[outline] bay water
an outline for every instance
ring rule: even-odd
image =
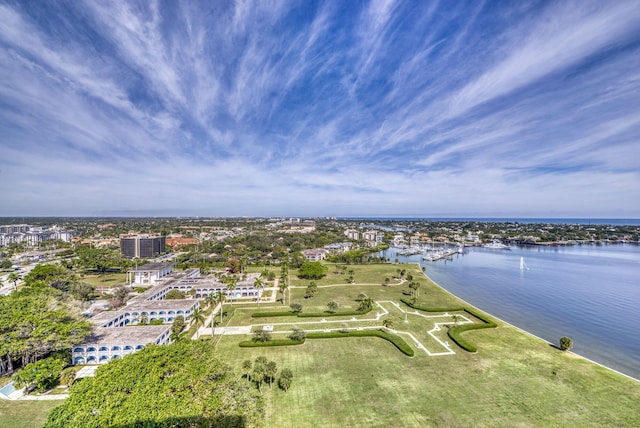
[[[467,247],[463,255],[456,255],[451,259],[434,262],[422,260],[422,255],[400,256],[393,247],[381,254],[393,261],[397,258],[401,262],[419,263],[425,267],[427,275],[445,289],[484,311],[528,332],[557,345],[561,336],[570,336],[574,343],[573,352],[640,380],[640,246],[629,244],[599,245],[513,247],[509,250],[494,250],[481,247]],[[526,266],[524,270],[519,268],[521,256]]]

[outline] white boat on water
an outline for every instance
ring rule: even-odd
[[[524,260],[524,258],[522,255],[520,258],[520,270],[524,271],[525,270],[529,270],[529,269]]]
[[[502,243],[498,240],[493,240],[493,242],[489,243],[484,245],[484,248],[495,249],[499,249],[510,250],[510,248],[509,246]]]

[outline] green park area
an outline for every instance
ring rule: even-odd
[[[284,427],[387,426],[418,427],[438,426],[447,427],[547,427],[551,426],[612,427],[640,426],[640,383],[557,348],[472,308],[427,279],[416,265],[380,264],[339,266],[329,265],[324,278],[314,280],[298,278],[296,269],[288,272],[289,288],[276,292],[276,302],[224,304],[226,315],[216,329],[217,334],[224,328],[240,334],[201,335],[200,340],[210,345],[211,353],[234,368],[238,374],[245,372],[243,362],[263,357],[294,373],[289,390],[264,385],[261,389],[265,413],[264,426]],[[0,426],[39,426],[55,402],[36,401],[12,402],[0,401]],[[290,345],[241,347],[240,343],[269,344],[280,341],[286,343],[294,328],[305,331],[306,338]],[[267,341],[257,342],[257,333],[266,327],[271,331]],[[385,337],[352,337],[368,332],[385,331]],[[477,351],[471,352],[462,348],[457,340]],[[487,328],[464,331],[471,326],[483,326]],[[406,346],[411,352],[401,351]]]
[[[468,352],[457,346],[447,333],[450,327],[463,326],[469,321],[479,325],[484,322],[465,311],[430,312],[409,307],[401,299],[411,303],[414,293],[415,307],[445,309],[471,308],[430,281],[414,265],[384,265],[348,266],[346,273],[330,265],[325,278],[315,281],[319,288],[312,298],[303,297],[310,280],[301,280],[291,271],[290,302],[303,305],[301,314],[328,311],[327,304],[331,300],[339,304],[336,312],[357,310],[362,292],[376,302],[372,310],[363,315],[331,316],[320,318],[295,316],[253,317],[255,308],[236,308],[227,324],[235,327],[262,324],[273,325],[273,340],[285,338],[294,326],[309,332],[315,330],[382,326],[385,319],[392,319],[391,328],[413,348],[414,356],[409,358],[389,342],[376,337],[347,337],[336,339],[307,339],[302,345],[246,348],[238,346],[239,342],[251,340],[252,336],[216,336],[217,353],[240,369],[242,361],[262,356],[293,369],[295,381],[287,392],[275,389],[265,391],[267,425],[283,427],[316,426],[480,426],[493,427],[532,426],[640,426],[640,383],[550,345],[511,326],[497,321],[497,327],[463,332],[461,336],[477,348],[477,352]],[[281,312],[289,310],[289,289],[285,304],[262,304],[258,312]],[[408,288],[407,274],[421,284],[416,291]],[[406,333],[411,333],[425,348],[420,348]],[[453,353],[448,353],[437,339],[449,345]],[[350,271],[356,283],[346,284]],[[406,270],[401,277],[398,268]],[[439,331],[432,331],[440,323]]]

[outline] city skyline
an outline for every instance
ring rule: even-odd
[[[526,2],[522,4],[406,2],[173,2],[41,2],[29,5],[0,1],[0,150],[4,155],[0,168],[1,216],[166,216],[521,217],[640,218],[640,10],[635,2]]]

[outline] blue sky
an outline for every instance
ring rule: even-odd
[[[640,8],[637,1],[371,1],[202,1],[32,1],[0,1],[0,216],[29,215],[371,216],[640,217]]]

